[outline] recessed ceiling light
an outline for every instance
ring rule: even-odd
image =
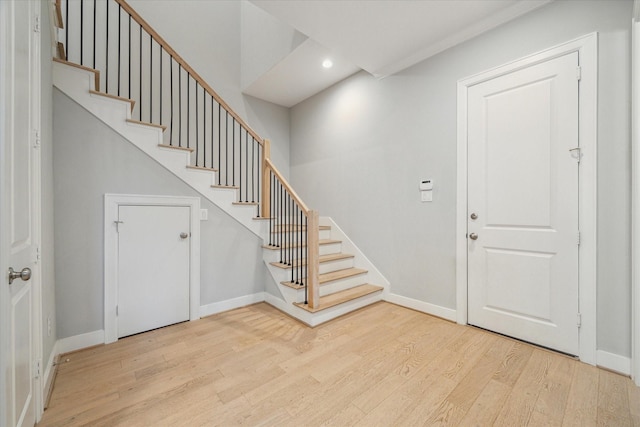
[[[329,59],[325,59],[322,64],[323,67],[329,69],[327,68],[331,68],[333,66],[333,62]]]

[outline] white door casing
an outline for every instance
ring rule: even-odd
[[[463,324],[468,323],[468,309],[469,301],[468,286],[470,261],[467,251],[469,246],[467,234],[473,232],[468,225],[470,210],[468,203],[470,195],[469,159],[469,126],[468,107],[470,91],[472,87],[522,69],[576,52],[579,63],[580,93],[578,105],[581,160],[578,176],[579,185],[578,194],[579,201],[578,212],[581,237],[578,255],[579,261],[579,293],[577,308],[581,314],[581,326],[578,333],[579,339],[579,347],[578,354],[582,361],[592,364],[596,364],[596,146],[597,124],[597,32],[563,44],[459,81],[458,86],[458,175],[456,256],[457,322]],[[479,241],[482,237],[477,231]]]
[[[195,197],[148,196],[139,195],[105,194],[105,226],[104,230],[105,246],[104,308],[105,344],[117,341],[119,335],[116,309],[119,299],[118,290],[120,286],[118,274],[120,268],[118,264],[119,256],[119,236],[117,230],[121,207],[132,206],[156,206],[185,207],[189,209],[188,213],[190,229],[186,231],[191,234],[184,243],[188,245],[189,257],[189,286],[188,319],[195,320],[199,318],[200,298],[200,222],[199,218],[200,206],[200,199]],[[179,239],[180,232],[175,236]]]
[[[32,426],[42,415],[42,394],[40,377],[41,355],[40,313],[41,309],[38,256],[40,209],[39,176],[40,86],[40,37],[38,24],[40,3],[35,1],[3,1],[0,7],[2,34],[1,85],[2,103],[1,108],[1,171],[2,187],[0,199],[2,207],[1,269],[3,279],[0,284],[0,307],[2,326],[0,346],[2,348],[0,381],[2,401],[0,422],[12,426]],[[9,286],[7,272],[10,267],[19,272],[26,268],[31,269],[31,279],[25,280],[18,278]]]
[[[118,307],[117,314],[118,338],[189,320],[189,268],[190,206],[150,206],[120,205],[117,229],[118,237]]]
[[[578,353],[578,189],[578,52],[571,53],[521,69],[469,87],[467,95],[468,203],[468,295],[468,323],[571,354]]]

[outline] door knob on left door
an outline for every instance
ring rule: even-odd
[[[189,236],[188,233],[184,232],[183,232],[180,233],[180,237],[181,239],[185,239]]]
[[[469,236],[470,239],[472,240],[476,240],[478,239],[478,235],[475,233],[471,233]]]
[[[10,285],[12,284],[14,280],[19,278],[24,281],[30,280],[31,276],[31,272],[30,268],[25,267],[20,271],[15,271],[10,267],[8,271],[8,281]]]

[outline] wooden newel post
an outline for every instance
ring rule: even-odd
[[[307,262],[308,270],[307,282],[308,286],[308,306],[311,308],[319,308],[319,285],[318,281],[319,271],[319,216],[317,211],[310,210],[308,214],[308,258]]]
[[[270,169],[267,164],[267,160],[270,159],[270,140],[265,139],[263,144],[262,157],[262,185],[261,194],[262,198],[261,215],[264,218],[270,218],[270,193],[271,189],[270,174]]]

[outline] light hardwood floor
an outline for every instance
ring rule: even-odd
[[[587,426],[594,425],[623,426],[640,425],[640,390],[627,378],[524,343],[470,327],[461,326],[388,303],[379,303],[312,329],[305,326],[263,303],[123,339],[114,344],[88,349],[63,356],[49,405],[40,426],[185,426],[212,425],[334,426],[493,425]]]

